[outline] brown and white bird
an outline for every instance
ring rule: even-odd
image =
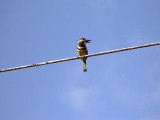
[[[79,56],[84,56],[81,60],[83,61],[83,71],[86,72],[87,70],[86,62],[87,58],[86,56],[85,58],[85,55],[89,54],[88,53],[87,46],[86,48],[86,43],[90,43],[91,40],[87,40],[86,38],[80,38],[78,41],[77,47],[77,51]]]

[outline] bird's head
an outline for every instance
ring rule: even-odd
[[[80,38],[78,42],[80,44],[84,44],[92,42],[90,41],[92,40],[88,40],[85,38]]]

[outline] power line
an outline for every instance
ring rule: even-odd
[[[2,69],[1,68],[0,72],[5,72],[15,70],[27,68],[32,67],[40,66],[50,64],[61,62],[62,62],[78,59],[83,57],[71,57],[73,58],[68,58],[57,60],[45,62],[35,64],[22,66],[12,68]],[[93,54],[89,54],[85,56],[87,57],[91,57],[101,55],[113,53],[125,51],[130,50],[141,48],[154,46],[159,45],[160,45],[160,42],[156,42],[158,43],[153,43],[149,44],[136,46],[125,48],[114,50],[102,52],[97,53]]]

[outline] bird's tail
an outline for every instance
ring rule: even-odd
[[[83,71],[86,72],[87,70],[86,59],[83,59]]]

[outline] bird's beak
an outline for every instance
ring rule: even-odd
[[[86,43],[90,43],[92,41],[90,40],[86,40]]]

